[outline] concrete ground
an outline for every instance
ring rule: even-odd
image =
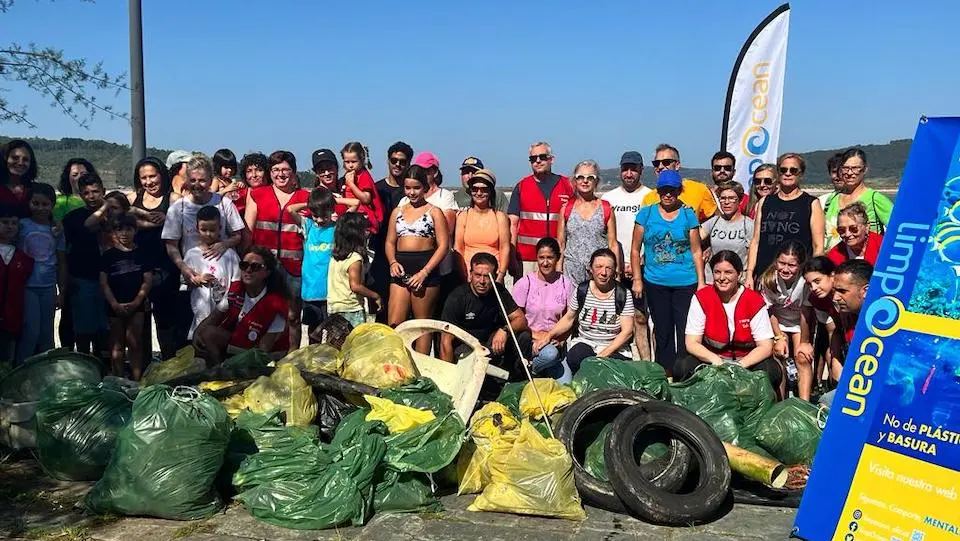
[[[673,528],[649,525],[630,517],[587,507],[587,520],[580,522],[505,514],[468,512],[466,508],[475,496],[448,496],[441,499],[446,511],[437,513],[375,515],[366,526],[319,531],[289,530],[258,522],[237,503],[207,520],[184,522],[145,518],[85,515],[77,506],[91,484],[54,481],[45,476],[33,459],[0,458],[0,535],[0,539],[28,539],[50,541],[97,541],[160,540],[233,541],[256,540],[289,541],[308,540],[445,541],[467,539],[515,541],[538,540],[603,541],[622,540],[649,541],[780,540],[789,538],[795,510],[738,505],[717,520],[707,525]]]

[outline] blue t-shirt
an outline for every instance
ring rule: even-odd
[[[328,270],[332,254],[335,227],[333,224],[326,226],[318,226],[310,217],[305,217],[303,221],[304,235],[304,257],[302,267],[302,300],[315,301],[327,300],[327,284]]]
[[[675,287],[687,286],[698,283],[692,255],[690,241],[690,230],[699,228],[699,222],[693,210],[686,205],[682,206],[676,217],[672,221],[665,220],[659,211],[660,205],[648,205],[637,212],[636,223],[644,228],[643,240],[645,257],[644,272],[644,279],[656,285]]]
[[[34,268],[27,282],[27,287],[51,287],[57,284],[57,252],[65,252],[65,242],[63,234],[54,236],[50,225],[39,224],[28,218],[20,219],[19,248],[34,260]]]

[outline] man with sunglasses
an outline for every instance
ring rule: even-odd
[[[536,142],[530,146],[528,159],[531,165],[532,174],[520,180],[513,191],[507,208],[511,229],[511,242],[522,269],[513,268],[510,273],[517,279],[521,276],[537,270],[536,244],[541,238],[548,237],[556,238],[561,207],[574,197],[574,190],[569,178],[552,172],[552,164],[554,159],[550,145],[545,142]]]
[[[713,194],[707,186],[693,179],[682,178],[682,191],[679,198],[682,203],[692,208],[701,223],[714,215],[717,210],[717,203]],[[664,170],[671,170],[679,172],[681,165],[679,151],[674,147],[668,144],[660,144],[655,151],[655,157],[652,163],[655,173],[658,177]],[[659,203],[660,199],[656,191],[653,191],[644,198],[643,205],[647,206]]]
[[[410,145],[402,141],[397,141],[388,148],[387,155],[387,175],[374,184],[384,208],[384,216],[388,218],[404,196],[403,184],[404,176],[414,156],[414,151]],[[373,282],[373,288],[381,297],[383,306],[387,306],[389,295],[390,274],[384,248],[388,228],[384,224],[370,240],[370,248],[375,252],[371,263],[370,272]],[[386,323],[387,310],[381,310],[377,316],[379,322]]]
[[[735,174],[735,157],[732,153],[725,151],[718,151],[713,156],[711,160],[711,176],[714,184],[711,191],[715,201],[719,207],[719,187],[724,183],[733,179]],[[749,194],[744,194],[739,204],[739,209],[741,213],[746,214],[749,198]]]
[[[652,190],[642,184],[643,161],[641,153],[634,151],[627,151],[622,154],[620,161],[620,186],[603,194],[602,199],[610,203],[616,218],[617,230],[617,238],[620,244],[621,258],[623,262],[623,283],[631,285],[635,271],[639,273],[641,269],[632,269],[630,261],[630,252],[633,245],[634,225],[637,213],[643,205],[643,200]],[[651,359],[647,309],[643,297],[634,297],[634,338],[640,359]]]
[[[470,180],[473,178],[474,174],[484,168],[483,162],[478,158],[474,156],[469,156],[463,160],[460,169],[460,176],[462,187],[454,194],[457,205],[461,212],[471,207]],[[494,197],[496,210],[506,212],[506,201],[504,197]]]

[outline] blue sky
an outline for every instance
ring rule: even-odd
[[[555,170],[566,173],[578,160],[592,158],[611,168],[625,149],[639,149],[648,161],[656,144],[667,141],[679,147],[686,166],[704,166],[718,146],[726,86],[735,57],[750,31],[778,2],[716,2],[680,0],[668,3],[613,1],[528,3],[493,0],[470,5],[435,0],[363,3],[363,11],[349,12],[344,2],[147,0],[143,3],[148,145],[211,152],[224,145],[239,154],[252,150],[291,149],[306,170],[311,150],[325,146],[337,150],[347,141],[359,140],[371,147],[375,177],[383,176],[386,146],[401,138],[418,150],[436,151],[449,178],[466,155],[476,154],[508,185],[528,172],[527,145],[540,138],[552,143],[557,159]],[[912,137],[919,115],[956,115],[956,44],[952,38],[960,4],[948,1],[921,2],[800,0],[792,6],[780,151],[804,151]],[[101,61],[112,72],[129,70],[126,1],[20,0],[0,20],[2,39],[62,47],[67,54]],[[101,116],[86,130],[76,126],[41,99],[12,84],[0,81],[9,101],[27,105],[37,129],[0,124],[0,134],[129,141],[129,124]],[[112,102],[123,111],[130,107],[125,93]]]

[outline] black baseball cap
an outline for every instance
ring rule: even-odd
[[[336,154],[329,149],[320,149],[313,152],[312,157],[312,165],[315,170],[319,164],[325,162],[332,162],[339,167],[339,163]]]
[[[484,169],[484,165],[480,159],[473,156],[468,156],[462,163],[460,167],[461,170],[466,169],[470,169],[475,172]]]
[[[622,154],[620,161],[621,166],[629,164],[642,166],[644,165],[643,161],[642,156],[639,152],[635,151],[627,151]]]

